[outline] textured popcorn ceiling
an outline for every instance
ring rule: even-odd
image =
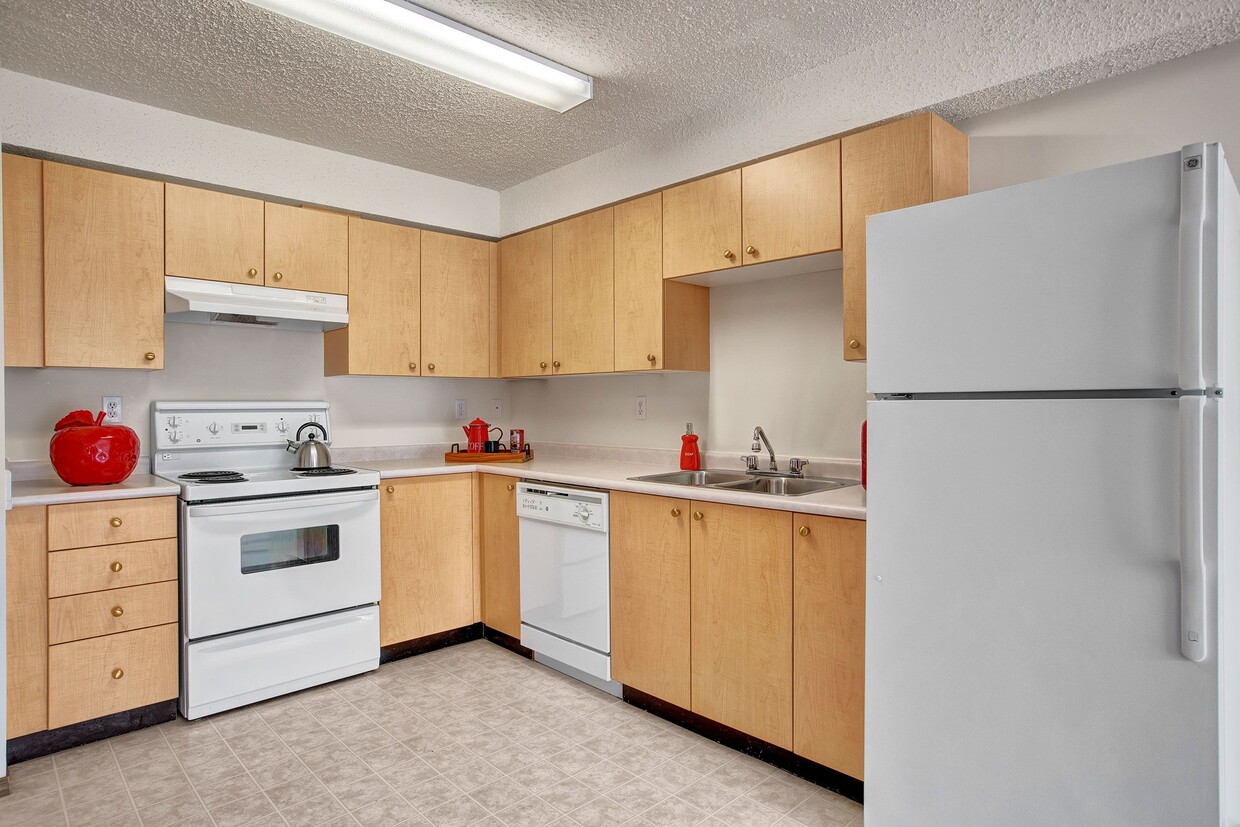
[[[722,123],[754,117],[769,90],[800,76],[841,78],[823,68],[850,66],[860,53],[885,56],[881,85],[871,76],[813,88],[815,106],[838,113],[885,117],[936,104],[949,116],[975,114],[1239,37],[1237,3],[1034,0],[1017,3],[931,0],[865,0],[861,2],[801,2],[797,0],[476,0],[424,0],[423,6],[596,77],[595,99],[562,115],[394,58],[235,0],[0,0],[0,67],[184,113],[501,190],[600,152],[684,124]],[[929,101],[909,90],[951,89]],[[930,44],[917,33],[936,32]]]

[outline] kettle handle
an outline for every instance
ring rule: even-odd
[[[500,437],[502,438],[504,434],[504,429],[497,426],[490,426],[488,430],[488,440],[490,437],[490,431],[500,430]]]
[[[296,442],[301,442],[302,436],[302,432],[308,427],[318,428],[322,434],[322,438],[326,440],[326,431],[321,424],[314,422],[306,422],[298,428],[295,438]]]

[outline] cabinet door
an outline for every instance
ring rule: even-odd
[[[47,366],[162,369],[164,358],[163,279],[163,183],[52,162],[44,162],[44,302],[46,362]]]
[[[418,375],[421,343],[420,308],[421,231],[410,227],[349,217],[350,322],[349,326],[324,333],[324,375]]]
[[[489,377],[490,273],[490,247],[493,242],[427,231],[422,234],[422,376]]]
[[[615,318],[615,371],[651,370],[666,367],[663,336],[664,297],[662,269],[662,197],[659,192],[614,206],[615,274],[614,314]]]
[[[794,753],[859,779],[863,779],[864,674],[865,646],[865,521],[796,514],[794,522],[798,528],[793,540],[794,672]]]
[[[737,169],[725,172],[663,190],[663,272],[665,279],[729,268],[740,265],[742,237],[741,171]]]
[[[46,511],[45,507],[22,507],[8,512],[6,529],[7,649],[7,734],[8,739],[47,729],[48,607]]]
[[[3,182],[3,267],[5,366],[44,367],[43,224],[42,160],[4,153],[2,170]]]
[[[499,243],[500,275],[500,353],[502,376],[528,376],[549,375],[552,371],[552,295],[553,229],[548,226],[503,239]]]
[[[864,360],[866,356],[866,218],[870,215],[966,194],[968,190],[968,162],[967,137],[933,114],[922,114],[844,137],[841,142],[844,312],[844,355],[846,360]]]
[[[792,514],[780,511],[694,502],[691,547],[692,711],[781,747],[792,749],[793,712],[792,661],[793,655]]]
[[[205,189],[167,183],[165,187],[165,274],[174,276],[259,285],[263,284],[264,234],[264,201]]]
[[[516,639],[520,639],[519,537],[515,490],[517,479],[483,472],[480,476],[481,502],[482,606],[483,622],[489,627]]]
[[[613,492],[610,499],[611,551],[612,672],[615,680],[686,709],[691,708],[690,671],[690,501],[619,492]]]
[[[382,583],[380,610],[380,645],[388,645],[466,626],[475,621],[474,605],[473,480],[469,473],[390,480],[381,483],[381,561]]]
[[[749,264],[838,250],[841,246],[840,157],[840,141],[830,141],[753,164],[742,168],[743,216],[743,263]]]
[[[553,224],[553,325],[553,370],[558,374],[613,372],[615,365],[614,260],[613,208],[606,208]]]
[[[315,209],[265,202],[265,286],[346,295],[349,291],[348,266],[348,217],[342,214]]]

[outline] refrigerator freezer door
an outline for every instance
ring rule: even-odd
[[[1033,391],[1166,388],[1179,387],[1179,304],[1181,157],[1179,152],[1090,171],[976,194],[871,217],[867,228],[868,383],[871,393]]]
[[[1145,398],[1101,400],[878,401],[869,405],[869,451],[865,761],[867,827],[917,825],[1218,824],[1220,800],[1218,659],[1213,648],[1201,664],[1186,659],[1180,651],[1180,401]],[[1216,606],[1207,606],[1207,624],[1216,629]]]

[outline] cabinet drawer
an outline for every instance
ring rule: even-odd
[[[57,598],[49,600],[49,644],[57,644],[169,623],[177,622],[178,603],[177,582],[166,582]]]
[[[48,525],[49,547],[52,551],[168,538],[177,536],[176,497],[151,498],[57,505],[48,507]]]
[[[174,698],[178,695],[178,627],[176,622],[146,629],[49,647],[48,727],[55,728]]]
[[[48,595],[52,598],[174,580],[178,577],[177,542],[176,538],[143,542],[54,552],[48,554]]]

